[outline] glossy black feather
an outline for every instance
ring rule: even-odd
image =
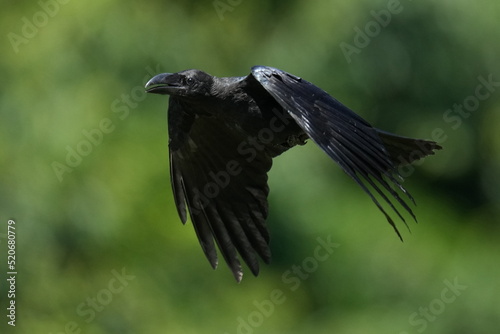
[[[302,79],[277,69],[259,66],[252,69],[252,74],[262,85],[292,116],[312,140],[318,144],[330,157],[340,165],[347,174],[353,178],[372,199],[393,227],[400,238],[402,238],[393,221],[372,193],[369,188],[364,185],[360,176],[380,195],[406,224],[404,218],[387,196],[382,192],[380,185],[415,218],[414,214],[408,205],[390,185],[386,180],[391,182],[411,199],[410,195],[396,178],[397,172],[396,167],[385,147],[378,131],[357,115],[321,89]]]
[[[247,77],[217,78],[198,70],[189,70],[172,74],[168,73],[157,75],[146,84],[147,92],[170,95],[168,114],[169,130],[170,172],[175,204],[181,221],[185,223],[189,214],[202,249],[213,268],[218,265],[217,246],[238,283],[243,276],[239,257],[246,263],[254,275],[259,274],[259,257],[268,264],[271,258],[269,244],[270,238],[266,223],[268,212],[268,195],[267,174],[272,164],[272,159],[296,145],[303,145],[309,137],[331,158],[366,192],[381,211],[401,239],[400,234],[393,220],[378,198],[385,202],[406,225],[404,216],[393,202],[397,202],[415,220],[415,215],[400,194],[404,194],[413,202],[412,197],[401,184],[403,179],[397,172],[397,167],[432,154],[441,147],[434,142],[395,135],[375,128],[348,108],[319,88],[300,78],[275,68],[256,66]]]
[[[267,172],[271,166],[271,157],[264,152],[258,155],[249,163],[238,150],[238,144],[246,140],[245,136],[231,129],[222,119],[215,117],[198,117],[194,122],[183,109],[186,119],[191,122],[188,134],[179,137],[177,128],[170,128],[171,141],[170,146],[171,174],[174,196],[180,217],[184,220],[186,201],[189,213],[202,248],[209,261],[214,268],[218,265],[214,239],[237,281],[241,281],[242,271],[237,254],[239,253],[254,274],[258,274],[259,270],[258,253],[267,263],[270,259],[270,252],[268,247],[269,235],[265,225],[267,214]],[[178,117],[179,101],[171,97],[169,112],[169,118]]]

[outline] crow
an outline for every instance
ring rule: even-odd
[[[272,159],[296,145],[304,145],[307,139],[311,139],[353,179],[372,199],[401,239],[400,234],[394,222],[372,191],[385,201],[406,225],[405,219],[392,202],[396,200],[416,221],[415,215],[397,190],[404,194],[414,203],[413,198],[402,185],[403,178],[398,172],[398,167],[432,154],[441,147],[436,142],[399,136],[373,127],[369,123],[321,89],[301,78],[278,69],[264,66],[254,66],[247,77],[214,77],[202,71],[193,69],[179,72],[158,74],[148,81],[145,87],[147,93],[169,95],[168,119],[170,174],[175,204],[182,223],[186,223],[188,212],[203,251],[214,270],[218,264],[216,244],[238,283],[243,275],[238,253],[256,277],[259,272],[259,257],[266,263],[270,263],[271,255],[269,247],[270,236],[266,224],[269,191],[267,174],[272,165]]]

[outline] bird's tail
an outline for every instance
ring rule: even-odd
[[[409,164],[426,156],[434,154],[434,150],[442,149],[442,147],[435,142],[421,139],[410,138],[397,135],[377,129],[376,130],[386,149],[395,167],[396,166],[401,166]]]

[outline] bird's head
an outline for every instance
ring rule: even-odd
[[[214,81],[212,76],[200,70],[186,70],[176,73],[168,73],[158,74],[148,81],[145,86],[146,92],[150,93],[175,96],[190,98],[197,98],[211,96],[211,89]]]

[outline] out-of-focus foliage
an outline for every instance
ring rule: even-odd
[[[78,1],[46,0],[6,4],[0,14],[2,39],[0,107],[0,164],[1,326],[22,333],[492,333],[499,330],[500,185],[500,83],[499,2],[494,0],[466,1],[238,1]],[[400,171],[408,177],[405,184],[417,201],[418,226],[408,217],[411,234],[400,224],[405,240],[402,244],[368,197],[312,143],[293,150],[276,159],[270,175],[270,226],[272,237],[273,264],[264,266],[258,279],[248,272],[238,286],[223,263],[213,272],[203,256],[190,223],[182,227],[175,209],[169,185],[165,97],[145,95],[142,86],[153,74],[197,67],[217,76],[247,75],[252,65],[275,66],[317,84],[363,116],[375,126],[404,135],[438,139],[445,149],[417,166]],[[17,328],[6,326],[6,222],[11,217],[17,222]],[[316,248],[330,241],[336,245],[331,254]]]

